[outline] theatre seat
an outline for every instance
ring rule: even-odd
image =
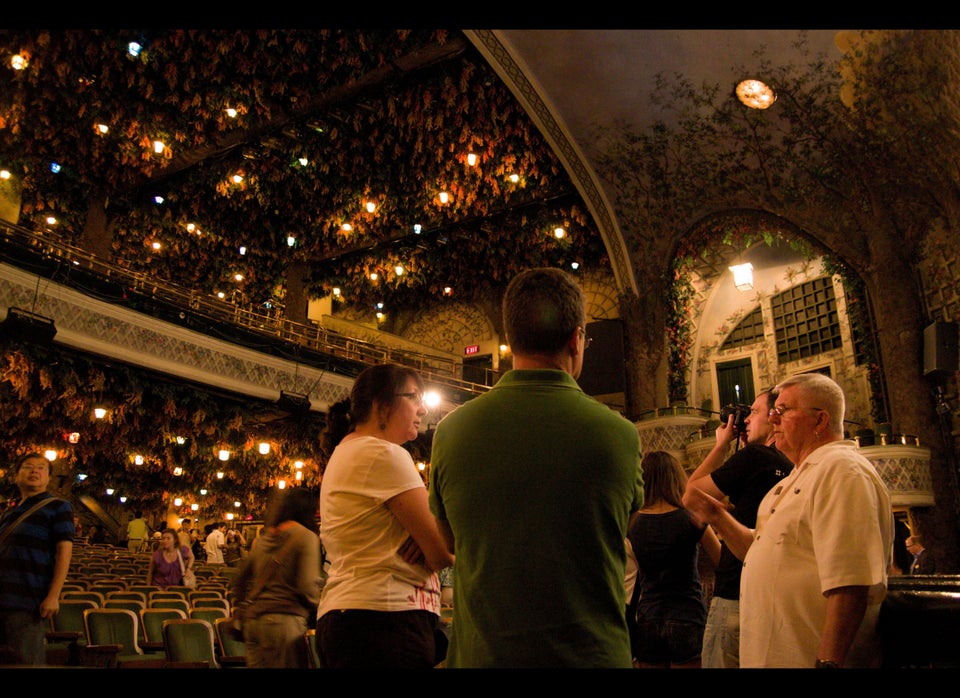
[[[881,605],[878,624],[883,650],[883,668],[945,668],[960,669],[960,575],[905,575],[889,577],[887,594]]]

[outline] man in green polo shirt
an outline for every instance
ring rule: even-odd
[[[574,278],[559,269],[543,268],[524,271],[509,284],[503,302],[504,325],[515,363],[491,390],[450,412],[436,428],[431,455],[430,504],[456,556],[452,632],[447,658],[448,667],[563,667],[632,668],[630,641],[625,618],[625,538],[629,515],[643,505],[639,434],[634,424],[584,393],[577,383],[587,346],[585,298]]]

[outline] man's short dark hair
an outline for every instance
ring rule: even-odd
[[[17,464],[17,473],[27,461],[37,459],[43,460],[44,462],[48,463],[48,468],[50,468],[49,462],[47,458],[41,453],[37,452],[34,452],[25,454],[18,459]]]
[[[578,326],[585,329],[585,297],[581,287],[572,276],[562,270],[554,268],[533,268],[521,272],[508,285],[502,302],[502,313],[505,332],[512,351],[521,354],[541,354],[554,355],[562,349]]]

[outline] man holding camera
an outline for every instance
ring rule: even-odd
[[[763,391],[750,407],[739,405],[722,413],[730,412],[725,423],[716,429],[716,445],[688,479],[683,501],[686,506],[692,489],[698,489],[720,500],[727,498],[733,506],[731,513],[737,521],[750,528],[755,527],[759,503],[775,484],[792,470],[794,464],[773,445],[774,435],[767,418],[777,399],[772,391]],[[739,668],[739,600],[742,563],[721,539],[721,557],[715,573],[715,584],[703,638],[702,668]],[[730,456],[730,445],[738,439],[738,449]]]

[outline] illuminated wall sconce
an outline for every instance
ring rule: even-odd
[[[303,475],[302,471],[299,470],[295,472],[295,480],[299,482],[302,481]]]
[[[467,156],[467,164],[472,167],[476,165],[477,161],[477,155],[474,153],[469,153]]]
[[[181,476],[183,473],[182,467],[178,466],[176,466],[173,471],[174,476]]]
[[[226,519],[231,522],[234,518],[234,514],[232,512],[228,512],[226,515]]]
[[[177,444],[180,445],[184,445],[186,441],[185,437],[181,436],[176,436],[175,439]]]
[[[106,408],[100,407],[96,407],[94,410],[94,415],[96,419],[102,419],[106,416],[107,412]]]
[[[115,490],[112,488],[107,488],[105,491],[108,496],[112,496],[114,494]]]
[[[153,148],[155,153],[159,154],[163,153],[165,146],[163,142],[159,140],[153,141]]]
[[[125,496],[121,496],[120,495],[119,500],[122,503],[126,503],[127,499],[127,497]]]
[[[53,462],[57,457],[57,450],[49,449],[44,452],[45,457],[48,461]]]
[[[194,503],[190,505],[191,511],[196,511],[199,509],[199,505],[196,503]]]
[[[439,199],[441,204],[447,204],[449,200],[449,193],[444,191],[439,193]]]
[[[206,488],[202,488],[200,491],[201,496],[205,496],[206,495],[208,491]]]
[[[557,239],[563,239],[566,235],[565,229],[561,227],[554,228],[554,234]]]
[[[183,502],[182,498],[178,497],[177,497],[173,500],[174,506],[178,507],[182,506]]]
[[[223,479],[224,475],[224,472],[222,471],[217,471],[216,475],[217,479]]]
[[[265,442],[260,442],[258,447],[260,455],[265,455],[269,454],[270,450],[270,443],[263,441]]]
[[[67,435],[67,441],[72,444],[75,444],[79,442],[81,436],[79,432],[72,432]]]
[[[301,469],[305,466],[304,465],[303,461],[298,460],[294,462],[294,465],[295,469]]]
[[[134,461],[135,465],[143,465],[144,461],[144,459],[142,455],[138,454],[134,456]]]
[[[230,454],[229,450],[225,449],[221,449],[218,453],[218,459],[225,462],[225,461],[229,460]]]
[[[286,481],[282,479],[278,481],[277,485],[278,489],[285,489],[286,485]]]
[[[233,505],[235,508],[239,508],[241,506],[241,502],[235,500],[233,504]]]
[[[417,463],[417,467],[419,471],[423,472],[425,470],[426,464],[421,461]]]
[[[751,263],[748,262],[743,264],[728,267],[734,276],[734,283],[737,289],[741,291],[750,291],[753,287],[753,268]]]
[[[366,210],[370,213],[374,213],[376,209],[376,203],[372,201],[367,201],[366,204]]]

